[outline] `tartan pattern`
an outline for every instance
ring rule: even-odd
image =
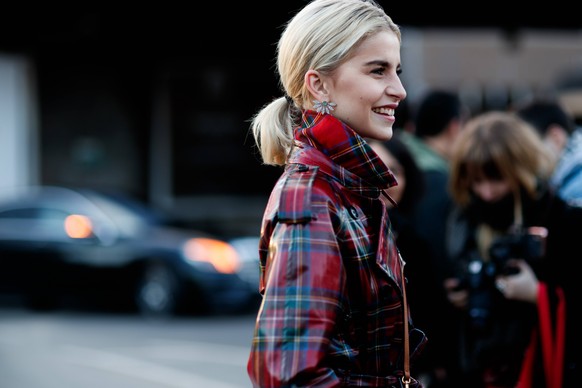
[[[334,162],[337,167],[334,172],[341,175],[343,171],[350,172],[359,178],[352,188],[356,190],[360,187],[368,186],[383,189],[396,185],[396,179],[385,165],[364,139],[348,126],[331,115],[323,115],[316,123],[317,125],[308,126],[304,123],[302,127],[297,129],[295,138],[299,141],[307,143],[322,152]],[[313,123],[317,114],[312,111],[306,111],[303,116],[309,118],[309,123]],[[360,181],[368,183],[360,183]]]
[[[297,174],[291,174],[287,175],[282,178],[283,185],[289,189],[282,191],[280,202],[287,205],[279,208],[278,217],[281,222],[299,222],[308,221],[311,217],[312,212],[310,207],[311,199],[311,186],[316,174]],[[300,171],[304,168],[300,166],[297,170]]]
[[[259,252],[261,273],[260,290],[263,300],[259,310],[248,365],[248,373],[254,387],[286,387],[383,386],[393,383],[402,370],[403,313],[400,269],[403,264],[391,234],[386,206],[380,198],[381,190],[395,183],[394,177],[360,136],[332,116],[326,115],[313,126],[296,131],[297,146],[293,151],[286,168],[273,190],[264,214]]]

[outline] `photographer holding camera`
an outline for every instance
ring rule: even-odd
[[[474,117],[467,123],[453,146],[449,187],[456,206],[449,216],[447,227],[447,245],[451,274],[445,283],[448,299],[457,309],[458,315],[451,318],[451,324],[458,325],[458,338],[450,340],[458,344],[458,372],[464,386],[475,388],[488,387],[551,388],[579,386],[579,322],[574,312],[580,304],[575,286],[579,281],[575,268],[579,259],[579,241],[582,228],[582,208],[569,206],[553,192],[548,183],[555,161],[533,128],[514,114],[506,112],[486,112]]]

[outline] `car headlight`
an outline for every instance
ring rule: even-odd
[[[93,226],[91,221],[88,217],[81,215],[74,214],[66,217],[64,224],[64,228],[67,235],[72,238],[77,239],[83,239],[93,237]]]
[[[226,242],[210,238],[192,238],[186,242],[184,249],[185,256],[189,261],[196,262],[206,262],[211,264],[218,272],[231,274],[239,271],[241,263],[236,250],[231,245]]]

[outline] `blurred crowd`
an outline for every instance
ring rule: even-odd
[[[582,128],[557,98],[531,98],[516,102],[507,109],[473,113],[454,90],[428,90],[418,101],[399,107],[393,138],[387,142],[371,141],[372,147],[394,174],[399,184],[388,191],[399,205],[391,209],[391,219],[398,246],[405,261],[411,310],[415,325],[426,332],[430,343],[414,367],[427,388],[456,387],[507,387],[510,381],[519,381],[519,387],[569,387],[576,383],[580,362],[576,347],[578,322],[575,316],[578,305],[574,265],[579,257],[576,240],[582,227]]]

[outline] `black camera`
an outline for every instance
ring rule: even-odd
[[[521,258],[531,263],[535,263],[544,257],[546,249],[546,245],[547,229],[543,227],[531,227],[522,231],[510,234],[499,238],[492,243],[489,252],[490,259],[500,270],[507,271],[507,262],[513,258]]]
[[[546,246],[547,229],[542,227],[531,227],[524,230],[515,232],[499,238],[492,243],[489,250],[489,261],[477,255],[472,256],[465,259],[461,279],[461,287],[467,289],[469,293],[468,308],[468,313],[473,328],[480,331],[484,331],[489,327],[492,311],[495,305],[495,300],[502,297],[495,288],[495,278],[499,275],[509,275],[517,273],[517,268],[507,264],[510,259],[523,259],[532,264],[538,262],[545,256]]]

